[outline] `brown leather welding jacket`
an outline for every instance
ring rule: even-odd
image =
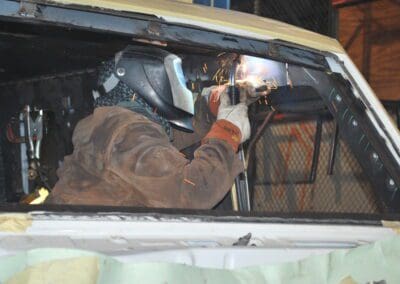
[[[195,151],[193,160],[189,160],[173,146],[163,128],[142,115],[120,107],[101,107],[95,109],[93,114],[79,122],[73,134],[74,151],[71,156],[66,156],[63,164],[58,171],[59,180],[53,189],[46,203],[65,204],[128,206],[168,208],[184,208],[209,209],[216,205],[226,194],[232,185],[235,177],[243,169],[231,145],[220,139],[206,139],[200,147]]]

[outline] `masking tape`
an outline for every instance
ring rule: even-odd
[[[391,228],[392,230],[396,232],[396,234],[400,235],[400,221],[388,221],[382,220],[381,223],[382,221],[382,226],[387,228]]]
[[[339,284],[357,284],[357,282],[355,282],[351,276],[349,276],[347,277],[342,280],[341,281]]]
[[[32,218],[29,214],[23,213],[17,213],[13,214],[0,214],[0,232],[14,232],[18,233],[25,232],[27,228],[31,226],[32,224]]]
[[[72,284],[96,284],[98,279],[99,269],[98,258],[93,256],[89,256],[85,257],[81,257],[69,259],[56,260],[40,263],[27,268],[24,270],[16,274],[5,282],[7,284],[27,284],[25,283],[34,284],[49,283]]]

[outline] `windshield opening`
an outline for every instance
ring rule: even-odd
[[[74,132],[81,121],[93,114],[99,106],[96,102],[102,94],[98,87],[101,63],[131,56],[114,56],[128,45],[148,56],[140,63],[156,66],[147,77],[157,81],[156,90],[163,90],[167,79],[176,78],[171,99],[185,93],[185,99],[177,103],[181,111],[189,109],[186,104],[193,101],[197,110],[202,110],[201,100],[206,89],[232,84],[232,73],[236,84],[249,83],[263,95],[251,97],[248,106],[251,136],[237,149],[244,171],[240,173],[233,190],[232,183],[226,186],[224,194],[213,198],[221,200],[207,207],[198,205],[205,200],[193,199],[187,209],[208,209],[216,211],[254,212],[262,214],[277,213],[353,213],[372,214],[398,211],[399,196],[389,154],[385,151],[373,125],[367,115],[367,110],[358,99],[349,81],[340,74],[285,62],[218,50],[202,48],[196,49],[177,44],[161,44],[149,46],[148,42],[133,42],[120,37],[111,44],[108,38],[102,39],[96,34],[96,41],[83,38],[73,39],[64,34],[57,38],[37,36],[29,37],[2,35],[0,41],[14,43],[20,48],[12,49],[13,44],[3,45],[3,54],[10,54],[2,62],[1,70],[9,70],[1,80],[1,123],[3,131],[0,153],[0,201],[4,204],[43,204],[47,195],[43,197],[43,188],[50,194],[60,178],[60,169],[75,149],[75,143],[85,139],[73,139]],[[217,117],[205,113],[194,118],[194,123],[206,127],[184,143],[174,128],[173,146],[190,164],[196,157],[196,151]],[[118,202],[99,202],[95,205],[139,208],[183,208],[172,203],[178,198],[162,195],[163,187],[171,186],[160,182],[150,207],[146,203],[125,204],[126,194],[117,195]],[[166,54],[171,53],[174,64],[182,64],[182,68],[170,68],[170,72],[180,72],[174,77],[166,73],[159,77],[161,66],[154,62]],[[82,189],[76,197],[83,198],[85,188],[97,183],[86,182],[70,185],[73,190]],[[169,172],[161,167],[156,171],[152,169],[140,170],[143,175],[155,174],[154,180]],[[141,167],[129,164],[133,159],[125,159],[123,154],[117,162],[130,170]],[[120,148],[124,150],[135,145],[127,135]],[[104,168],[95,162],[93,167],[86,168],[96,175]],[[116,85],[110,75],[103,87],[114,89]],[[155,154],[153,161],[164,158],[160,152],[143,150],[143,153]],[[40,141],[38,153],[31,152],[30,143]],[[37,128],[28,140],[28,121]],[[29,58],[29,68],[24,68],[24,62],[18,59],[27,54]],[[185,178],[185,191],[197,183]],[[166,121],[150,115],[164,129]],[[104,100],[102,107],[112,107],[113,101]],[[129,79],[139,87],[138,76]],[[99,197],[94,193],[86,199],[92,201]],[[83,155],[79,162],[85,162],[89,156]],[[167,198],[171,201],[167,207],[162,201]],[[125,73],[115,69],[115,76]],[[227,173],[219,169],[219,176]],[[177,124],[174,116],[170,120]],[[158,113],[155,107],[150,111]],[[160,166],[155,161],[153,167]]]

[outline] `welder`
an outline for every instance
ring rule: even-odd
[[[59,179],[46,202],[60,204],[100,205],[170,208],[186,208],[209,209],[215,206],[229,191],[236,176],[244,169],[236,154],[239,144],[249,139],[250,129],[246,101],[247,97],[253,95],[254,89],[248,84],[239,88],[240,94],[240,103],[231,105],[225,86],[213,87],[205,89],[194,105],[193,93],[187,89],[179,57],[164,50],[156,48],[129,46],[115,55],[115,59],[104,63],[100,69],[98,86],[93,114],[80,121],[74,131],[73,138],[74,152],[66,157],[57,172]],[[200,139],[202,143],[196,150],[192,159],[188,159],[179,151]],[[204,119],[215,116],[214,120]]]

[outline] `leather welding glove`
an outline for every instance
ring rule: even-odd
[[[210,98],[210,102],[214,101],[217,106],[216,116],[217,118],[216,122],[212,125],[211,129],[202,141],[204,142],[213,139],[223,140],[232,146],[233,150],[236,152],[239,146],[239,144],[247,140],[250,136],[250,125],[248,117],[246,101],[246,92],[240,92],[240,103],[236,105],[231,105],[228,93],[228,86],[219,86],[216,92],[212,92]],[[210,108],[211,110],[211,103]]]
[[[249,105],[256,101],[261,97],[269,94],[271,90],[267,88],[263,91],[257,91],[257,87],[258,88],[266,85],[262,81],[258,82],[253,80],[252,82],[244,80],[238,80],[236,86],[239,90],[241,96],[244,96],[243,100],[245,100],[246,105]],[[201,94],[201,99],[205,99],[208,103],[211,113],[216,117],[218,114],[218,109],[220,102],[220,96],[227,86],[222,84],[221,86],[215,86],[204,88]]]
[[[241,133],[241,143],[242,143],[249,139],[250,135],[250,125],[248,115],[248,108],[246,103],[247,99],[247,92],[243,89],[239,88],[240,94],[240,100],[239,104],[235,105],[231,105],[230,98],[228,94],[228,87],[220,94],[220,104],[218,109],[217,120],[226,120],[238,127]]]

